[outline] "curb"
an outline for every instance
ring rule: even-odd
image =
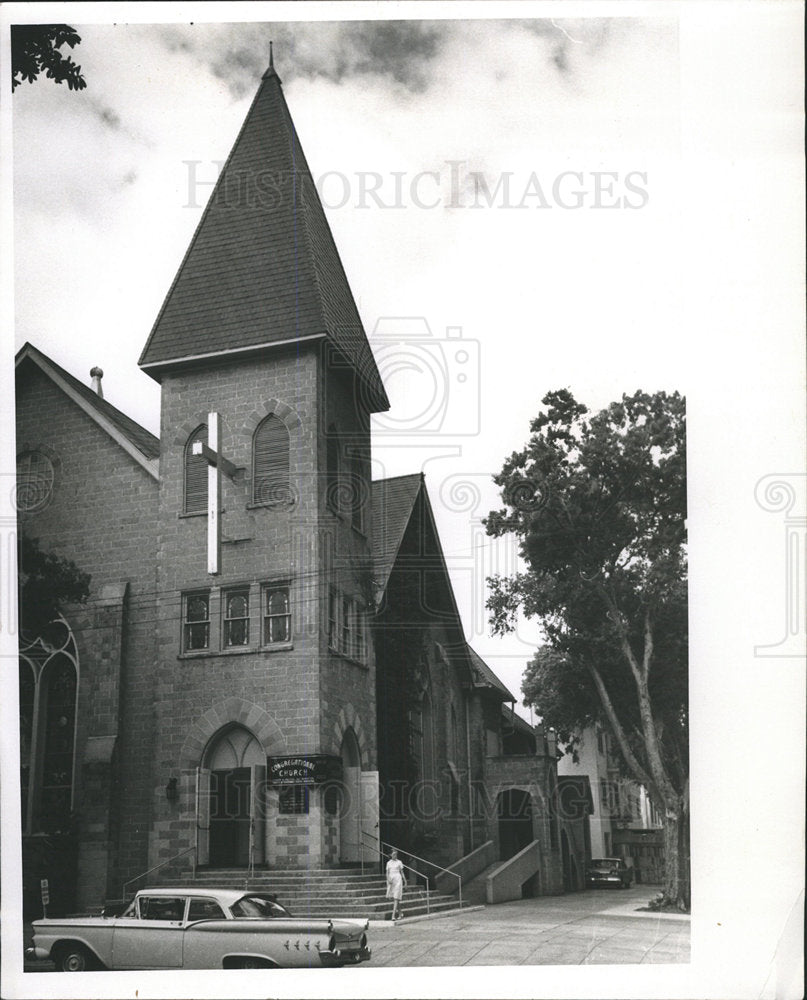
[[[625,904],[620,907],[614,907],[606,910],[600,911],[600,916],[627,917],[641,919],[646,919],[691,922],[691,914],[656,911],[647,911],[638,909],[632,904]]]
[[[451,910],[442,911],[431,914],[423,914],[410,917],[405,917],[395,922],[387,920],[383,921],[375,921],[371,920],[369,925],[371,929],[391,928],[406,924],[438,919],[445,917],[454,917],[486,909],[484,905],[474,905]]]

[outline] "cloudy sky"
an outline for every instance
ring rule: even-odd
[[[483,578],[515,566],[513,547],[486,544],[479,521],[497,501],[489,477],[521,443],[546,391],[566,386],[593,408],[634,390],[679,389],[688,398],[693,832],[693,876],[699,891],[693,967],[637,971],[627,986],[617,969],[598,969],[593,995],[774,996],[787,912],[800,882],[798,833],[803,827],[792,762],[803,762],[804,663],[781,638],[803,639],[803,602],[786,570],[785,539],[804,499],[802,4],[786,0],[761,3],[603,3],[592,4],[159,5],[2,7],[2,18],[71,21],[83,37],[76,54],[89,84],[79,95],[42,81],[3,101],[5,151],[13,137],[14,184],[4,188],[4,377],[15,350],[28,340],[84,381],[100,364],[107,398],[155,432],[159,423],[158,388],[135,364],[198,219],[219,162],[226,158],[275,43],[275,63],[393,405],[374,437],[375,476],[425,470],[468,639],[516,693],[538,633],[529,622],[504,641],[490,636],[485,623]],[[515,995],[515,978],[476,977],[482,995]],[[764,856],[766,874],[749,906],[750,886],[735,873]],[[703,968],[702,955],[727,956],[725,934],[738,943],[727,960]],[[778,491],[761,488],[773,474],[790,484]],[[727,816],[739,855],[725,848]],[[535,976],[518,987],[536,996]],[[131,23],[173,17],[182,24]],[[424,978],[422,997],[440,988]]]
[[[678,9],[646,4],[638,16],[230,23],[102,24],[72,18],[83,39],[75,54],[88,83],[79,94],[43,81],[19,87],[13,97],[15,350],[28,340],[85,382],[93,365],[103,367],[105,396],[155,433],[159,430],[159,387],[137,369],[136,361],[268,61],[269,39],[274,41],[275,63],[394,408],[375,426],[375,476],[425,470],[468,639],[519,696],[521,671],[537,640],[536,625],[522,622],[517,635],[496,640],[486,626],[484,578],[515,567],[515,546],[486,540],[480,520],[498,500],[489,477],[525,438],[545,392],[565,386],[594,408],[635,389],[685,391],[697,426],[702,409],[751,373],[765,391],[782,373],[770,337],[751,321],[764,305],[744,283],[757,266],[752,205],[745,205],[743,169],[768,143],[780,171],[794,170],[784,122],[764,119],[761,134],[749,129],[741,94],[715,80],[719,26],[682,18]],[[786,91],[771,84],[754,98],[760,111],[786,111]]]

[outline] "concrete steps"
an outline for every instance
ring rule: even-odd
[[[463,897],[464,901],[467,899],[469,905],[473,905],[486,904],[487,899],[486,895],[487,887],[486,880],[487,876],[501,866],[502,862],[498,860],[490,865],[477,876],[463,887]]]
[[[248,876],[244,869],[206,869],[197,871],[194,878],[191,873],[155,876],[151,884],[166,887],[231,888],[272,894],[296,916],[317,916],[359,918],[382,920],[391,917],[392,902],[386,899],[386,881],[376,870],[341,869],[256,870]],[[417,916],[460,909],[456,896],[426,890],[423,886],[410,886],[405,890],[402,910],[406,917]]]

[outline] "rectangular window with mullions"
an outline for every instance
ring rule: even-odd
[[[208,592],[183,595],[183,649],[187,651],[208,650],[210,645],[210,596]]]
[[[265,585],[262,590],[263,644],[268,645],[290,642],[292,637],[289,584],[285,583],[275,583]]]
[[[225,648],[243,647],[249,645],[249,589],[239,589],[225,592],[223,609],[224,613],[223,630],[223,639]]]

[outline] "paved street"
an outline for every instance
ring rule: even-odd
[[[364,968],[393,967],[588,964],[686,963],[690,955],[690,919],[635,912],[654,895],[654,887],[634,887],[627,891],[594,890],[558,897],[545,897],[502,904],[456,916],[408,923],[405,919],[396,926],[379,923],[371,925],[372,960]]]
[[[371,961],[359,968],[457,966],[687,963],[690,955],[690,922],[688,917],[636,912],[655,894],[655,887],[641,886],[622,891],[608,889],[518,901],[477,909],[457,916],[404,920],[397,924],[372,921],[369,936],[373,955]],[[53,968],[49,962],[25,962],[28,971],[46,971]],[[26,927],[26,938],[30,940],[30,926]]]

